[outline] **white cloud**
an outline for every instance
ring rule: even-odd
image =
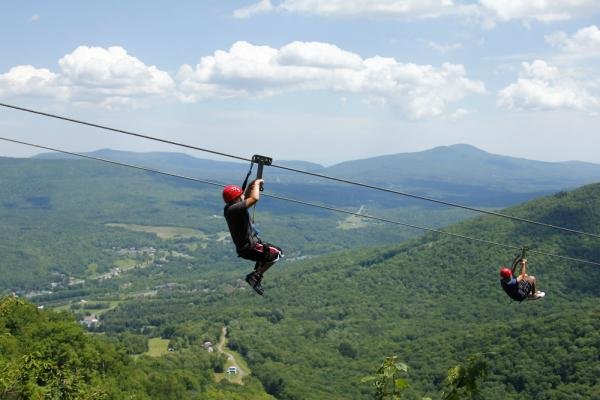
[[[7,73],[0,74],[0,97],[28,96],[37,96],[67,98],[70,91],[59,83],[59,76],[47,69],[38,69],[30,65],[22,65],[11,68]]]
[[[457,13],[469,7],[455,5],[453,0],[285,0],[277,7],[287,12],[316,15],[326,17],[374,17],[397,18],[432,18],[451,13]]]
[[[447,115],[449,104],[457,102],[469,95],[485,93],[484,83],[468,78],[464,66],[447,63],[437,66],[403,63],[391,58],[377,56],[364,59],[359,55],[328,43],[314,42],[293,42],[279,48],[260,46],[241,41],[234,44],[229,50],[216,50],[213,55],[202,57],[196,66],[182,65],[175,81],[168,73],[147,65],[118,46],[107,48],[81,46],[59,59],[59,72],[27,66],[16,66],[0,76],[0,97],[25,96],[49,96],[81,105],[88,104],[106,107],[135,107],[159,100],[168,100],[190,102],[215,99],[268,97],[291,92],[321,92],[334,94],[338,97],[356,96],[371,105],[387,105],[398,108],[408,117],[414,119]]]
[[[598,0],[480,0],[479,3],[483,10],[491,14],[493,18],[501,21],[518,20],[535,20],[548,23],[549,22],[568,20],[573,19],[577,17],[586,15],[591,12],[599,12]]]
[[[330,18],[384,18],[413,19],[436,18],[448,16],[458,16],[478,20],[485,29],[491,29],[499,22],[505,22],[513,20],[522,21],[525,26],[529,26],[530,21],[540,21],[545,23],[568,20],[583,16],[600,13],[600,6],[597,0],[436,0],[282,0],[274,6],[269,0],[263,0],[258,3],[235,11],[234,16],[241,18],[246,18],[256,14],[271,11],[278,11]]]
[[[255,4],[235,10],[233,16],[240,19],[248,18],[255,15],[267,12],[273,10],[273,7],[270,0],[262,0]]]
[[[401,63],[392,58],[376,57],[362,59],[359,55],[340,49],[332,44],[312,42],[294,42],[277,49],[266,46],[258,46],[245,42],[237,42],[227,51],[217,51],[211,56],[203,57],[195,68],[188,65],[182,67],[179,74],[180,88],[188,101],[210,98],[251,97],[270,96],[286,92],[301,91],[326,91],[363,96],[371,104],[389,104],[399,107],[410,118],[422,118],[446,114],[447,103],[458,101],[470,94],[486,92],[482,82],[468,79],[465,68],[461,65],[445,63],[437,69],[433,66]]]
[[[463,119],[472,113],[472,111],[467,109],[461,108],[457,108],[453,113],[449,115],[449,119],[455,121],[457,121]]]
[[[62,57],[59,61],[62,77],[73,88],[105,96],[117,96],[130,97],[150,95],[163,95],[169,93],[174,88],[174,82],[168,73],[160,70],[153,66],[148,66],[136,58],[128,54],[126,50],[118,46],[114,46],[109,48],[80,46],[75,51]]]
[[[564,52],[582,55],[586,55],[591,56],[596,55],[600,55],[600,29],[595,25],[591,25],[591,26],[579,29],[578,31],[571,36],[569,36],[564,32],[556,32],[550,35],[545,36],[546,41],[553,46],[560,48]]]
[[[276,61],[280,65],[301,66],[323,68],[341,68],[358,69],[362,67],[362,58],[356,54],[351,52],[342,50],[338,47],[331,44],[319,42],[302,42],[296,41],[282,47],[278,52]]]
[[[427,43],[428,47],[433,49],[439,52],[440,53],[445,54],[451,51],[453,51],[458,50],[463,48],[463,44],[462,43],[440,44],[433,41],[428,41]]]
[[[38,69],[31,66],[19,66],[11,68],[7,73],[0,75],[0,95],[4,97],[13,96],[49,96],[78,103],[98,104],[108,107],[123,105],[136,106],[142,104],[147,97],[165,97],[173,94],[175,83],[168,73],[159,70],[154,66],[147,66],[135,57],[131,56],[122,48],[117,46],[108,48],[80,46],[71,53],[64,56],[59,61],[60,72],[54,73],[47,69]]]
[[[507,109],[524,110],[545,110],[572,109],[592,112],[600,106],[600,100],[589,92],[593,87],[586,81],[572,75],[567,71],[561,71],[556,67],[549,65],[544,60],[536,60],[531,63],[524,62],[517,82],[509,85],[498,93],[498,105]]]
[[[32,15],[29,19],[29,21],[30,23],[37,22],[40,18],[38,14],[36,14]]]

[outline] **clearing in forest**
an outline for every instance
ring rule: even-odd
[[[176,239],[182,239],[193,238],[207,240],[208,238],[206,234],[200,230],[183,227],[161,226],[151,226],[131,224],[114,223],[110,223],[106,226],[126,229],[132,231],[150,233],[154,234],[160,238],[165,240]]]
[[[160,338],[150,338],[148,341],[148,351],[142,354],[153,357],[158,357],[168,353],[168,348],[169,340]]]
[[[345,230],[364,228],[368,226],[368,222],[365,219],[355,215],[349,215],[348,217],[338,223],[338,229]],[[364,212],[366,208],[364,205],[361,205],[357,213],[360,214]]]

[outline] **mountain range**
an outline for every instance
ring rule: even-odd
[[[471,205],[491,207],[506,207],[543,195],[600,181],[600,165],[576,161],[562,162],[545,162],[492,154],[469,145],[459,144],[412,153],[404,153],[344,162],[327,167],[303,161],[284,161],[274,160],[275,164],[320,174],[363,182],[374,185]],[[122,162],[138,164],[183,175],[219,181],[225,183],[242,181],[249,167],[239,162],[205,160],[181,153],[137,153],[104,149],[86,154]],[[350,187],[322,179],[266,166],[265,178],[274,191],[280,191],[291,195],[302,193],[312,200],[321,198],[342,200],[354,205],[368,201],[373,201],[390,206],[397,203],[390,195],[354,187]],[[36,156],[40,158],[65,158],[62,154],[46,153]],[[334,194],[323,186],[336,188]]]

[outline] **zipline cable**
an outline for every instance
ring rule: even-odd
[[[434,203],[467,210],[535,225],[570,233],[577,234],[600,239],[600,234],[596,234],[574,229],[505,214],[497,212],[464,205],[452,202],[440,200],[429,197],[368,184],[361,182],[344,179],[275,164],[271,164],[271,167],[347,184],[421,200]],[[208,153],[239,160],[250,162],[251,159],[222,152],[212,150],[174,141],[151,136],[84,121],[54,114],[3,103],[0,103],[0,106],[16,110],[88,126],[154,141]]]
[[[345,210],[338,208],[323,205],[271,194],[262,194],[261,196],[302,205],[345,214],[406,227],[449,236],[453,237],[515,250],[521,250],[522,246],[511,245],[450,232],[437,229],[424,227],[370,215]],[[88,155],[36,144],[8,138],[0,137],[0,140],[56,152],[69,155],[135,169],[139,170],[196,182],[224,188],[225,185],[221,183],[177,174],[137,165],[125,163]],[[559,255],[537,250],[529,250],[528,253],[542,255],[582,263],[600,266],[599,262]]]
[[[107,126],[75,119],[50,113],[40,111],[21,107],[4,103],[0,103],[0,106],[43,116],[83,125],[132,136],[149,140],[156,141],[176,146],[183,147],[199,151],[230,158],[250,162],[250,159],[208,149],[160,138],[150,136],[125,130],[114,128]]]

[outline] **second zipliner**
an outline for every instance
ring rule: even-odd
[[[536,300],[545,297],[545,292],[537,290],[537,279],[532,275],[527,275],[527,265],[528,267],[526,256],[527,247],[523,247],[520,254],[515,257],[512,264],[512,268],[504,267],[500,268],[501,287],[510,298],[520,302],[526,299],[531,300]],[[515,275],[516,268],[519,264],[521,265],[520,272],[518,276]]]

